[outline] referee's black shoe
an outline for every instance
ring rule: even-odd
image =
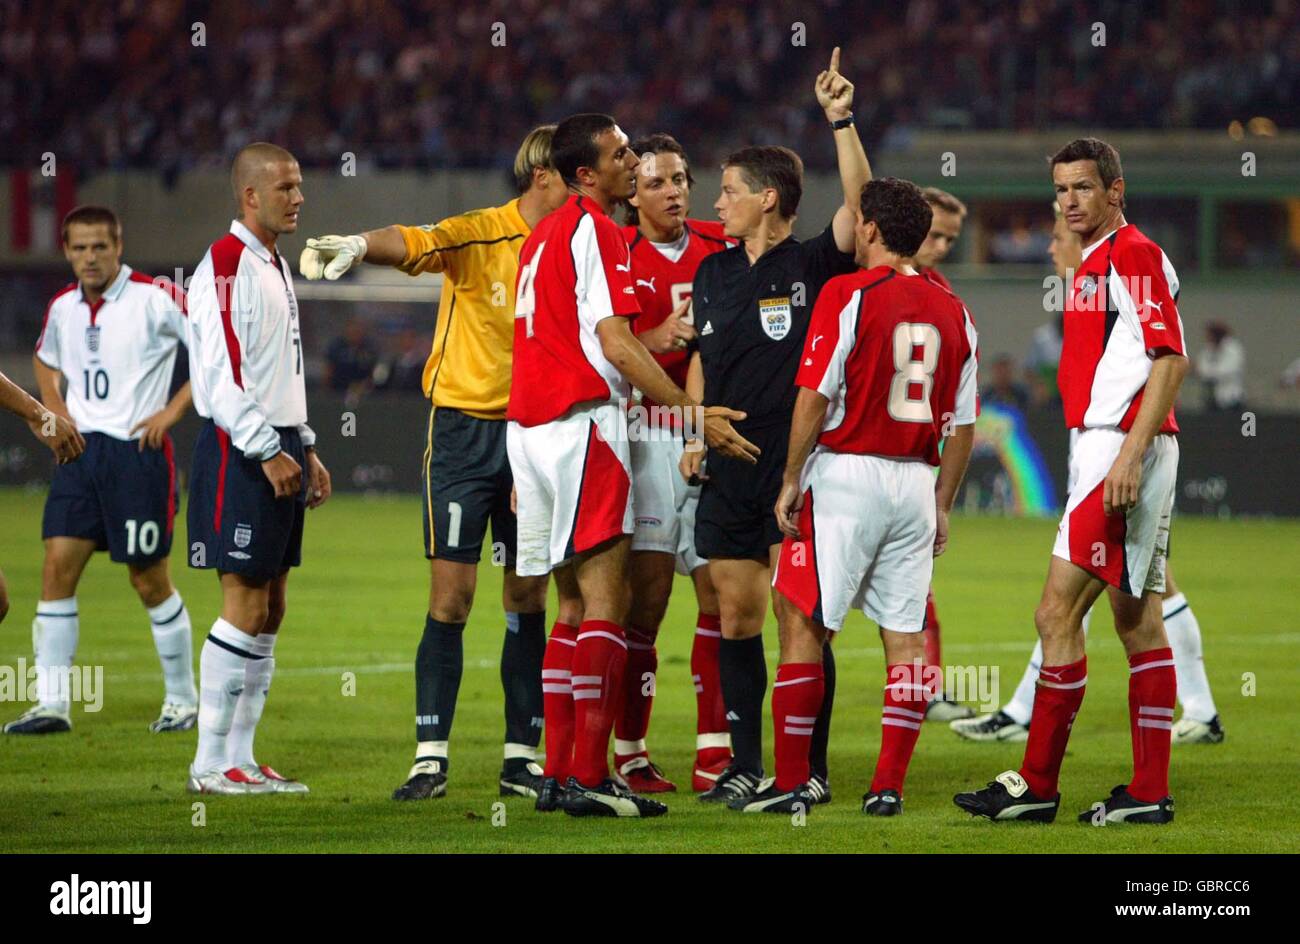
[[[438,759],[425,759],[416,761],[408,774],[407,780],[393,792],[392,799],[400,801],[423,800],[445,796],[448,780],[443,762]]]

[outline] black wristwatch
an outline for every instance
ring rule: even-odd
[[[854,117],[851,112],[847,117],[830,122],[830,124],[833,130],[838,130],[855,125]]]

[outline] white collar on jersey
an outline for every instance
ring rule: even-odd
[[[274,264],[271,253],[263,243],[239,220],[233,220],[229,231],[236,236],[261,259],[269,264]]]
[[[1086,260],[1092,253],[1096,249],[1116,232],[1130,224],[1126,223],[1121,226],[1111,231],[1083,250],[1081,259]]]
[[[112,302],[116,302],[129,282],[133,270],[127,264],[121,264],[118,275],[102,294],[101,299]],[[78,301],[84,301],[84,294],[79,282],[77,290]]]

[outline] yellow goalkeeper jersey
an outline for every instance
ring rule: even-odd
[[[399,268],[408,273],[439,272],[445,277],[431,352],[423,371],[423,390],[435,406],[453,408],[482,419],[504,419],[510,390],[516,277],[520,250],[531,230],[519,212],[517,198],[501,206],[470,211],[428,226],[400,227],[407,251]]]

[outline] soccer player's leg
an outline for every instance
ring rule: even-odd
[[[1224,733],[1204,665],[1200,626],[1188,600],[1174,582],[1171,564],[1166,561],[1166,585],[1162,603],[1162,615],[1170,645],[1174,654],[1179,703],[1183,706],[1182,716],[1173,728],[1172,737],[1174,744],[1221,743],[1224,739]]]
[[[656,639],[666,611],[675,573],[675,556],[669,551],[633,549],[630,554],[627,573],[630,595],[626,634],[628,653],[622,693],[622,705],[615,724],[614,760],[616,775],[630,789],[639,793],[673,792],[676,787],[651,760],[646,742],[657,679],[658,662]]]
[[[81,575],[94,550],[108,548],[102,504],[94,479],[94,466],[101,458],[104,436],[93,434],[87,440],[87,452],[76,462],[56,466],[43,513],[42,534],[45,550],[42,574],[41,600],[37,604],[32,633],[37,680],[37,703],[16,719],[3,725],[5,734],[46,734],[70,731],[69,674],[78,643],[79,623],[76,590]]]
[[[556,567],[553,571],[557,597],[557,617],[544,651],[541,675],[544,713],[545,761],[543,780],[535,807],[540,812],[556,811],[569,777],[573,758],[574,706],[571,681],[573,656],[578,632],[584,617],[583,601],[573,566],[569,563]]]
[[[491,557],[493,565],[504,567],[502,602],[505,620],[499,676],[503,687],[505,727],[502,768],[499,779],[499,795],[537,798],[543,782],[543,770],[537,763],[537,750],[542,736],[544,717],[542,672],[546,647],[546,601],[549,581],[546,574],[522,576],[518,573],[518,524],[512,501],[514,484],[509,462],[505,422],[479,420],[478,425],[486,462],[494,461],[496,487],[490,516],[492,533]]]
[[[1162,597],[1166,588],[1165,558],[1167,553],[1179,449],[1173,436],[1157,436],[1144,456],[1137,503],[1121,517],[1125,526],[1121,580],[1109,590],[1116,631],[1123,643],[1130,667],[1129,686],[1130,729],[1134,772],[1130,782],[1114,788],[1109,797],[1078,815],[1082,822],[1163,824],[1173,821],[1173,800],[1169,793],[1169,757],[1177,691],[1175,661],[1162,618]]]
[[[630,591],[630,606],[627,619],[628,660],[624,675],[623,702],[615,727],[615,774],[628,788],[640,793],[672,792],[676,787],[651,760],[646,742],[657,679],[658,659],[656,642],[672,590],[679,528],[674,480],[681,481],[676,462],[681,452],[671,430],[651,429],[646,436],[629,444],[632,468],[634,528],[627,574]]]
[[[448,746],[463,669],[463,635],[475,594],[478,564],[497,490],[497,444],[485,436],[479,421],[458,410],[434,407],[430,412],[422,471],[422,514],[426,557],[430,562],[430,592],[415,660],[416,739],[415,758],[405,780],[392,794],[393,800],[421,800],[445,796],[449,771]]]
[[[132,586],[146,609],[164,680],[164,698],[159,716],[149,727],[154,733],[191,730],[197,722],[198,697],[193,668],[192,626],[187,608],[170,578],[169,562],[178,492],[172,439],[167,436],[161,449],[140,448],[136,442],[110,441],[115,475],[101,485],[111,560],[126,565]]]
[[[200,652],[198,742],[187,785],[190,792],[223,794],[304,793],[306,787],[253,760],[253,737],[264,708],[275,665],[274,649],[284,612],[285,586],[289,569],[300,564],[306,509],[306,476],[297,496],[278,499],[259,462],[240,455],[224,432],[207,420],[196,439],[188,514],[189,566],[217,570],[222,592],[221,614],[214,623]],[[282,449],[303,467],[305,454],[296,430],[280,429]]]
[[[934,598],[933,587],[927,593],[925,620],[925,627],[923,632],[925,664],[942,668],[941,627]],[[975,715],[972,709],[955,701],[947,690],[940,690],[938,694],[929,704],[926,709],[926,720],[931,721],[951,723],[958,720],[971,718]]]
[[[696,755],[692,776],[692,790],[698,793],[711,789],[719,777],[732,763],[731,743],[722,692],[719,665],[721,638],[721,625],[717,592],[709,575],[708,562],[701,559],[695,567],[688,566],[695,555],[693,525],[690,536],[690,559],[679,551],[679,572],[686,570],[691,576],[697,602],[697,615],[690,659],[692,678],[696,693],[697,711]]]

